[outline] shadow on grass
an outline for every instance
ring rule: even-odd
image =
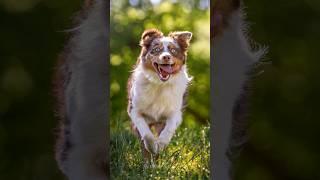
[[[185,128],[179,128],[169,145],[160,155],[160,157],[156,163],[156,167],[144,169],[143,159],[140,147],[140,143],[138,140],[129,129],[117,125],[111,134],[111,178],[114,179],[209,179],[209,162],[210,156],[209,131],[209,127]]]

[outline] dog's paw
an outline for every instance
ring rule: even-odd
[[[145,170],[148,169],[152,169],[156,168],[156,164],[154,162],[150,161],[146,162],[145,162],[143,166],[144,171]]]
[[[147,136],[144,136],[143,140],[145,148],[146,148],[146,150],[153,154],[157,154],[158,152],[158,146],[156,142],[156,138],[155,140],[154,136],[150,135],[145,135]]]
[[[161,150],[165,149],[165,147],[169,144],[169,140],[166,138],[161,138],[160,136],[159,140],[158,138],[156,143],[158,148],[158,152],[163,151]]]

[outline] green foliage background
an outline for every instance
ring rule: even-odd
[[[201,9],[199,7],[200,1],[179,1],[175,4],[170,1],[163,1],[158,4],[153,4],[149,1],[145,1],[141,2],[135,6],[131,5],[128,0],[113,0],[111,3],[110,45],[111,49],[111,58],[110,62],[111,66],[111,114],[112,118],[111,123],[111,129],[115,126],[115,120],[121,116],[126,116],[127,98],[127,92],[126,90],[127,80],[139,55],[141,49],[139,43],[142,32],[146,29],[151,28],[157,28],[162,31],[166,35],[171,31],[185,30],[193,32],[193,37],[188,55],[187,63],[189,68],[189,74],[194,77],[192,84],[189,89],[188,106],[186,111],[183,125],[193,127],[199,124],[208,124],[209,117],[210,77],[210,17],[209,8]],[[125,121],[129,123],[130,119]]]

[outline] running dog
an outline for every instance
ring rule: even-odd
[[[138,134],[141,141],[144,158],[150,159],[151,155],[156,155],[168,145],[176,130],[182,121],[182,111],[186,90],[191,79],[187,72],[187,53],[190,41],[193,33],[185,31],[171,32],[168,36],[164,36],[162,32],[156,29],[144,30],[140,41],[141,51],[132,74],[128,81],[128,113],[132,121],[133,128]],[[154,127],[155,133],[151,132]]]

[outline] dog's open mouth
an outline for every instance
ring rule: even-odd
[[[172,73],[173,75],[174,69],[174,64],[159,64],[154,62],[153,65],[156,70],[159,77],[161,81],[167,81],[171,76]]]

